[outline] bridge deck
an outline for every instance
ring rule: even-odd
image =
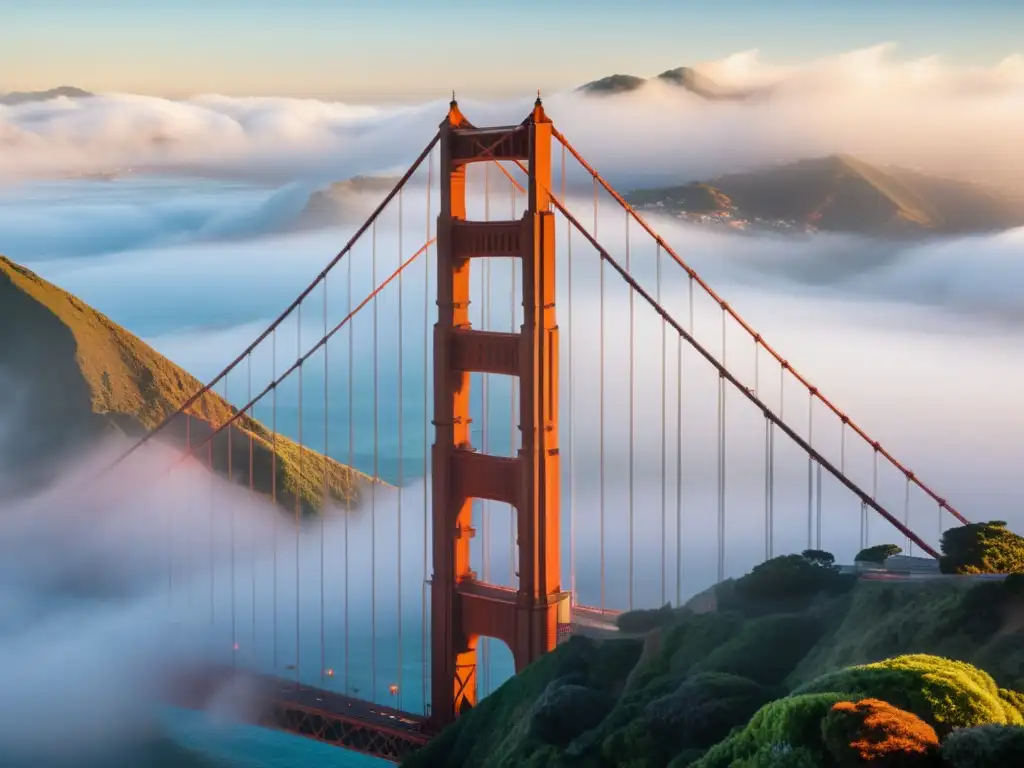
[[[291,733],[391,761],[397,762],[427,743],[437,732],[428,718],[317,687],[297,684],[294,680],[221,666],[192,669],[188,674],[177,675],[173,682],[173,698],[179,705],[193,709],[207,709],[223,691],[231,692],[226,698],[232,702],[231,711],[241,721]],[[575,605],[573,612],[573,633],[602,637],[616,635],[615,617],[619,612]]]
[[[176,682],[175,701],[182,706],[194,709],[207,709],[222,691],[232,691],[227,698],[233,702],[230,712],[241,721],[291,733],[396,762],[426,744],[437,733],[426,718],[335,692],[304,685],[297,685],[295,681],[251,672],[246,670],[218,667],[198,670]]]

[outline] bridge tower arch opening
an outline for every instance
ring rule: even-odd
[[[560,589],[558,393],[558,330],[555,311],[555,227],[550,203],[552,126],[538,98],[532,113],[519,125],[477,129],[462,115],[455,100],[440,127],[441,196],[437,227],[437,323],[434,329],[434,441],[432,452],[433,573],[431,583],[431,716],[438,725],[446,725],[477,701],[477,637],[498,638],[510,648],[517,672],[556,645],[560,611],[564,614],[567,597]],[[511,376],[518,387],[520,449],[514,458],[477,453],[471,442],[470,374],[476,372]],[[470,270],[474,258],[517,257],[522,276],[523,322],[518,333],[474,330],[469,320]],[[473,499],[486,499],[510,504],[516,509],[519,576],[517,589],[484,583],[470,567]],[[519,220],[468,222],[466,212],[466,169],[471,162],[524,161],[528,169],[528,208]]]

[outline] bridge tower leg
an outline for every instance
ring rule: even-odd
[[[559,604],[567,599],[560,586],[558,411],[558,332],[555,313],[555,228],[550,203],[552,126],[538,100],[529,117],[517,127],[475,128],[462,116],[455,101],[441,127],[441,202],[437,225],[437,289],[438,321],[434,330],[434,412],[435,440],[432,451],[433,574],[431,584],[432,633],[431,714],[437,725],[445,725],[477,702],[476,646],[479,636],[500,638],[511,648],[517,672],[556,645]],[[471,445],[469,398],[471,371],[517,376],[519,389],[521,448],[515,458],[479,454]],[[473,258],[517,257],[522,268],[524,321],[518,334],[472,330],[469,318],[470,264]],[[518,590],[481,583],[470,567],[473,498],[511,503],[517,511]],[[521,220],[474,222],[466,220],[465,180],[467,164],[495,160],[526,160],[529,173],[528,208]]]

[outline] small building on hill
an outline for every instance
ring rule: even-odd
[[[884,569],[891,572],[939,574],[939,561],[931,557],[916,557],[904,555],[895,555],[889,557],[885,560]]]

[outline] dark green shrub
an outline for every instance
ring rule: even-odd
[[[956,730],[948,736],[942,744],[940,752],[943,764],[951,768],[1007,768],[1024,766],[1024,726],[985,725],[977,727]]]
[[[620,614],[616,619],[616,625],[622,632],[641,633],[673,623],[682,617],[681,609],[673,609],[670,604],[666,604],[660,608],[637,610]]]
[[[779,699],[764,706],[752,717],[748,724],[711,748],[701,760],[694,764],[696,768],[734,768],[738,766],[820,766],[826,757],[821,734],[821,722],[835,704],[849,697],[836,693],[813,693]]]
[[[656,682],[672,681],[672,689],[690,672],[691,668],[710,654],[720,645],[725,642],[743,626],[743,618],[737,613],[716,613],[692,614],[684,617],[679,623],[661,631],[658,650],[655,654],[647,656],[637,666],[629,681],[629,691],[637,690]]]
[[[813,561],[801,555],[786,555],[769,560],[754,567],[751,572],[737,580],[735,584],[735,596],[744,612],[759,613],[802,610],[819,593],[838,594],[851,588],[856,582],[855,578],[844,576],[834,567],[819,560]]]
[[[838,702],[822,721],[822,735],[827,750],[840,768],[858,768],[864,764],[883,768],[912,768],[932,764],[939,745],[938,738],[934,729],[915,715],[876,699],[866,699],[856,702]]]
[[[818,755],[813,751],[804,747],[795,747],[784,745],[769,745],[761,748],[751,756],[734,762],[731,768],[819,768],[822,764]]]
[[[698,614],[688,618],[682,623],[668,630],[663,639],[663,656],[666,660],[666,670],[677,679],[682,679],[700,662],[743,629],[744,623],[742,617],[734,613],[717,613]]]
[[[887,558],[898,555],[902,553],[902,548],[894,544],[883,544],[866,548],[862,550],[855,556],[854,561],[867,563],[884,564]]]
[[[705,754],[707,750],[697,749],[685,749],[680,752],[670,761],[669,766],[672,768],[688,768],[698,762]]]
[[[623,765],[642,758],[652,765],[663,765],[685,749],[703,750],[724,738],[735,727],[744,725],[769,698],[769,693],[752,681],[729,674],[702,673],[685,680],[676,690],[651,702],[621,729],[611,734],[602,745],[602,755],[609,764]]]
[[[563,747],[580,734],[598,725],[615,705],[615,699],[608,694],[579,685],[556,680],[552,682],[535,704],[530,717],[529,729],[532,736],[547,744]]]
[[[1024,573],[1020,572],[1016,572],[1008,575],[1003,583],[1005,592],[1012,597],[1018,597],[1024,595]]]
[[[776,685],[781,683],[819,640],[824,632],[824,624],[815,617],[802,614],[777,614],[749,620],[738,633],[715,649],[701,662],[695,665],[694,670],[724,672],[748,678],[764,685]]]
[[[835,566],[835,556],[831,553],[823,550],[813,549],[806,549],[800,555],[814,565],[831,568]]]

